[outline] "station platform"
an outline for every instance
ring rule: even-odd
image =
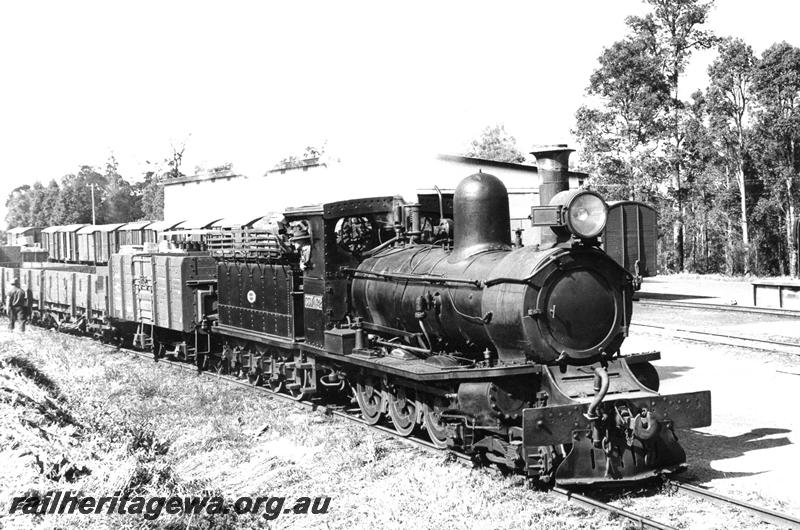
[[[729,305],[753,306],[753,278],[728,278],[715,275],[699,275],[682,274],[678,275],[660,276],[644,278],[641,290],[636,293],[636,298],[645,299],[670,300]]]

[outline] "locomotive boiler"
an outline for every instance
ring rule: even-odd
[[[565,361],[582,364],[599,359],[618,350],[627,332],[631,313],[632,281],[630,274],[590,243],[602,230],[605,205],[600,197],[590,192],[571,193],[567,214],[574,218],[573,228],[582,238],[573,246],[511,248],[507,192],[502,182],[490,174],[478,173],[463,180],[455,192],[454,239],[452,250],[436,246],[410,246],[385,252],[363,261],[354,274],[352,296],[355,312],[374,323],[407,331],[423,331],[432,348],[453,351],[481,360],[485,357],[503,364],[534,362],[542,364]]]

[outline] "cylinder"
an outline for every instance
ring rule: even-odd
[[[511,246],[510,216],[507,189],[501,180],[490,174],[479,172],[462,180],[456,189],[454,196],[454,247],[449,261],[454,262],[488,250],[509,250]]]

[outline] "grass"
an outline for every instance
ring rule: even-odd
[[[504,476],[494,469],[474,469],[408,446],[388,436],[251,392],[246,388],[195,376],[192,372],[173,370],[90,341],[34,329],[21,336],[0,330],[0,527],[5,528],[252,528],[445,528],[634,528],[633,524],[597,512],[584,510],[545,493],[527,489],[521,476]],[[132,515],[7,515],[12,495],[70,489],[101,497],[118,491],[153,496],[220,494],[231,500],[241,496],[331,496],[329,511],[323,515],[283,514],[272,522],[258,516],[163,516],[151,522]],[[661,520],[689,518],[691,528],[747,528],[755,522],[746,516],[710,517],[702,505],[684,497],[625,495],[618,501],[630,510],[647,513]]]

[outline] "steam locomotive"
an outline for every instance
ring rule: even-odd
[[[673,430],[706,426],[711,422],[709,391],[661,396],[651,354],[622,356],[620,349],[629,329],[636,278],[600,249],[599,239],[607,220],[607,203],[593,191],[567,189],[568,150],[553,149],[536,152],[541,179],[540,205],[531,209],[532,224],[541,228],[542,245],[521,247],[512,245],[507,191],[501,180],[481,171],[462,180],[452,197],[420,196],[414,204],[390,195],[288,209],[273,230],[259,233],[229,232],[208,239],[209,252],[114,254],[106,270],[87,271],[13,268],[0,269],[0,284],[18,276],[31,295],[33,318],[68,331],[90,333],[102,340],[119,341],[198,364],[198,369],[232,373],[296,398],[353,399],[366,423],[388,422],[403,437],[422,430],[437,447],[455,449],[546,483],[582,485],[635,481],[685,468],[686,456]]]

